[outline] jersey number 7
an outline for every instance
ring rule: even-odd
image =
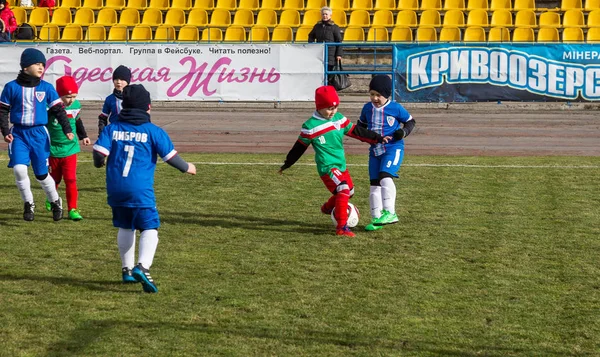
[[[131,168],[132,160],[133,160],[134,152],[135,147],[131,145],[125,145],[124,148],[125,152],[127,152],[127,157],[125,165],[123,170],[122,177],[128,177],[129,172]]]

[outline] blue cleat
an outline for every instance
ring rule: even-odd
[[[132,275],[132,270],[126,267],[123,267],[122,270],[122,275],[123,283],[126,284],[137,283],[137,281]]]
[[[140,263],[132,269],[132,275],[136,280],[142,284],[144,292],[151,293],[157,293],[158,289],[149,273],[149,270],[144,268]]]

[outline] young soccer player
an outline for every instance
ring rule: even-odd
[[[370,102],[364,105],[357,125],[374,131],[382,135],[391,135],[395,139],[391,142],[371,145],[369,156],[370,193],[369,198],[372,221],[364,228],[368,231],[380,230],[386,224],[398,223],[398,218],[395,210],[396,188],[393,179],[398,177],[398,173],[404,157],[404,138],[409,135],[415,126],[415,121],[402,105],[394,101],[388,100],[392,92],[392,81],[387,75],[378,75],[373,77],[369,85]]]
[[[64,134],[61,127],[56,118],[51,116],[47,126],[50,134],[50,174],[54,180],[57,188],[64,177],[69,219],[76,221],[83,219],[78,208],[78,193],[76,180],[77,160],[77,153],[80,152],[80,146],[78,140],[69,140]],[[85,146],[90,145],[90,140],[87,135],[82,121],[80,117],[81,106],[79,102],[76,98],[78,93],[78,87],[73,77],[69,76],[63,76],[58,79],[56,83],[56,89],[61,99],[65,106],[71,129],[77,133],[78,139],[82,141]],[[49,201],[46,201],[46,209],[50,210],[51,206]]]
[[[335,209],[335,217],[337,222],[336,235],[351,237],[356,236],[347,226],[348,214],[347,210],[349,199],[355,193],[351,177],[347,169],[343,144],[343,136],[346,135],[371,144],[388,142],[391,138],[352,124],[344,115],[338,112],[339,98],[335,88],[331,86],[323,86],[316,89],[315,96],[316,111],[302,126],[301,132],[295,144],[289,152],[284,163],[279,170],[280,175],[286,169],[290,167],[301,157],[311,143],[315,152],[315,159],[319,175],[327,188],[333,194],[330,198],[321,208],[322,213],[329,214]]]
[[[183,160],[177,153],[168,135],[164,130],[150,122],[150,95],[142,85],[129,85],[123,89],[123,109],[120,113],[118,120],[114,121],[103,130],[93,148],[94,165],[99,168],[104,166],[105,157],[108,157],[106,164],[106,183],[108,202],[112,209],[113,225],[118,228],[117,241],[122,263],[122,277],[124,283],[141,282],[145,292],[156,293],[158,289],[149,273],[158,243],[158,230],[160,223],[154,192],[154,174],[158,155],[167,163],[185,173],[196,175],[196,169],[194,165]],[[136,230],[140,231],[138,264],[134,267]]]
[[[101,113],[98,118],[98,123],[99,135],[106,126],[118,118],[118,116],[122,109],[122,98],[123,89],[131,82],[131,70],[127,67],[120,64],[113,72],[113,84],[114,86],[113,93],[106,97]]]
[[[45,69],[46,59],[42,52],[33,48],[23,50],[20,60],[20,65],[22,69],[15,80],[6,84],[0,96],[0,129],[5,142],[9,143],[8,150],[10,160],[8,166],[13,169],[17,185],[24,203],[23,219],[27,221],[33,221],[35,206],[27,167],[31,164],[37,181],[40,183],[50,203],[54,222],[63,218],[62,201],[57,192],[54,180],[48,173],[48,160],[50,153],[50,140],[46,126],[48,122],[48,115],[53,116],[58,122],[63,132],[68,140],[73,140],[74,136],[62,102],[53,86],[41,79]],[[13,126],[9,130],[9,119]]]

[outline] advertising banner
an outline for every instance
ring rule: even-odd
[[[323,45],[293,44],[157,44],[150,43],[136,44],[70,44],[53,43],[32,45],[44,53],[47,60],[47,70],[43,79],[53,84],[62,75],[72,75],[80,86],[79,100],[102,100],[113,91],[112,70],[120,65],[124,65],[132,69],[132,83],[143,84],[151,94],[153,100],[202,101],[313,101],[315,88],[323,83]],[[30,45],[0,45],[0,89],[9,81],[14,80],[19,70],[19,59],[22,51]]]

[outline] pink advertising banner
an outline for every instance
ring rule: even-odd
[[[47,61],[47,69],[43,79],[53,84],[62,75],[72,75],[80,87],[79,100],[102,100],[112,92],[112,70],[120,65],[124,65],[132,69],[132,83],[143,84],[152,96],[153,100],[196,101],[304,101],[313,100],[315,88],[322,84],[324,75],[323,66],[323,45],[273,44],[129,44],[54,44],[33,45],[45,54]],[[22,51],[31,45],[0,45],[0,89],[8,82],[15,79],[19,69],[19,59]]]

